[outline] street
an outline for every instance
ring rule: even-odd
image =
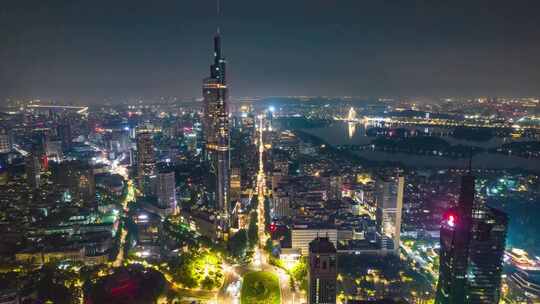
[[[124,249],[127,236],[127,229],[125,225],[121,225],[120,230],[121,230],[118,255],[113,263],[113,267],[118,267],[122,265],[124,260]],[[128,179],[127,184],[127,193],[125,197],[122,202],[122,211],[125,216],[129,210],[129,204],[135,200],[135,188],[132,181]]]

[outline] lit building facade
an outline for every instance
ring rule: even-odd
[[[222,54],[221,43],[221,36],[219,32],[214,36],[214,62],[211,66],[209,78],[204,79],[203,84],[203,130],[205,145],[205,154],[211,165],[212,175],[214,179],[210,184],[215,186],[215,199],[217,207],[221,213],[222,228],[227,229],[229,213],[230,189],[230,139],[228,101],[228,90],[226,80],[226,61]]]
[[[35,154],[31,154],[27,156],[25,163],[25,168],[26,174],[27,184],[30,189],[38,189],[40,186],[41,170],[41,166],[40,157]]]
[[[467,174],[462,179],[461,191],[458,206],[448,211],[443,217],[441,228],[441,241],[439,279],[437,287],[436,303],[442,304],[472,303],[477,304],[498,303],[500,298],[502,263],[504,253],[508,223],[507,215],[502,212],[489,207],[481,203],[475,203],[475,183],[473,175]]]
[[[316,239],[320,236],[324,236],[337,247],[337,229],[333,227],[325,227],[302,225],[294,225],[291,231],[291,236],[292,248],[299,249],[303,256],[307,256],[309,252],[309,246],[310,242]]]
[[[404,189],[404,176],[399,176],[397,177],[381,178],[376,181],[376,192],[375,190],[377,228],[381,236],[381,244],[383,250],[389,250],[397,253],[399,252],[401,224],[402,218],[403,199]]]
[[[240,167],[235,167],[231,169],[230,186],[230,193],[231,193],[230,197],[231,201],[239,201],[241,197],[241,174]]]
[[[159,170],[158,176],[157,189],[158,206],[163,209],[167,209],[167,213],[174,213],[177,207],[176,193],[176,189],[175,172],[172,168],[164,168]]]
[[[154,148],[153,136],[151,132],[145,131],[137,133],[137,178],[139,186],[145,195],[149,195],[153,194],[154,187],[155,173],[156,168]]]
[[[70,149],[72,144],[72,137],[73,139],[72,133],[71,126],[69,123],[65,122],[66,123],[62,123],[57,126],[57,134],[61,141],[61,143],[63,151],[66,151]]]
[[[0,128],[0,153],[8,153],[11,151],[12,147],[12,143],[11,138],[9,133],[6,129],[2,128]]]
[[[473,210],[472,235],[469,252],[469,263],[467,273],[467,303],[498,303],[500,298],[501,290],[501,278],[503,266],[502,264],[506,242],[508,226],[508,218],[506,214],[494,208],[484,207]]]

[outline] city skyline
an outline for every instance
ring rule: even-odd
[[[535,84],[540,76],[534,67],[539,64],[536,54],[540,47],[534,38],[540,33],[540,27],[533,13],[539,4],[532,1],[519,1],[511,4],[502,1],[454,2],[450,4],[406,3],[362,3],[346,0],[337,5],[323,1],[276,1],[258,4],[247,1],[224,2],[220,22],[228,38],[227,58],[231,59],[230,79],[235,85],[231,90],[232,96],[320,95],[339,96],[348,95],[371,96],[434,96],[501,95],[527,96],[540,94]],[[36,1],[8,5],[1,10],[6,24],[2,29],[6,42],[0,61],[2,97],[43,98],[96,102],[106,100],[115,102],[129,98],[157,98],[161,96],[197,97],[197,81],[204,76],[205,70],[201,68],[208,59],[207,53],[198,50],[209,49],[204,38],[215,30],[215,1],[207,0],[194,3],[167,2],[153,5],[140,1],[86,4],[61,1],[54,5],[41,4]]]
[[[313,0],[261,2],[242,0],[228,3],[220,0],[143,2],[119,0],[112,3],[64,1],[45,4],[32,0],[0,7],[0,36],[5,33],[6,47],[0,50],[0,97],[27,92],[33,97],[17,96],[0,109],[0,304],[60,303],[221,304],[345,304],[368,303],[430,304],[531,304],[540,301],[540,164],[540,96],[502,97],[503,92],[536,92],[540,25],[530,1],[509,4],[501,1],[436,3],[420,0],[399,3]],[[430,95],[454,92],[453,97],[414,97],[392,96],[410,92]],[[191,98],[176,98],[179,91],[193,94]],[[485,91],[482,97],[457,97]],[[233,97],[235,91],[256,97]],[[34,96],[48,92],[56,97]]]

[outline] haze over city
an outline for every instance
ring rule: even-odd
[[[143,97],[199,97],[198,80],[205,75],[204,63],[208,61],[210,49],[205,38],[213,33],[218,22],[227,38],[232,96],[436,96],[530,96],[538,93],[540,45],[537,38],[540,34],[537,12],[540,7],[539,1],[365,1],[343,0],[338,2],[317,0],[273,1],[225,1],[219,21],[215,18],[215,6],[212,0],[194,1],[57,1],[53,3],[30,0],[7,2],[0,8],[2,45],[0,56],[0,96],[11,97],[74,100],[97,102]]]
[[[0,101],[0,304],[406,304],[540,304],[540,132],[539,49],[540,26],[536,12],[540,5],[531,1],[454,1],[440,4],[433,1],[239,1],[215,0],[142,2],[144,1],[30,1],[6,3],[0,10]]]

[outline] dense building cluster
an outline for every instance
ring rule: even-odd
[[[265,296],[287,303],[434,303],[440,304],[477,303],[536,303],[540,298],[540,240],[536,220],[540,195],[538,98],[446,99],[430,103],[411,100],[339,98],[322,97],[230,98],[220,30],[214,36],[213,60],[209,76],[203,80],[201,98],[193,100],[166,99],[133,101],[91,106],[62,105],[39,100],[10,102],[0,115],[0,304],[37,303],[123,303],[141,298],[148,303],[181,303],[195,299],[199,303],[233,303]]]

